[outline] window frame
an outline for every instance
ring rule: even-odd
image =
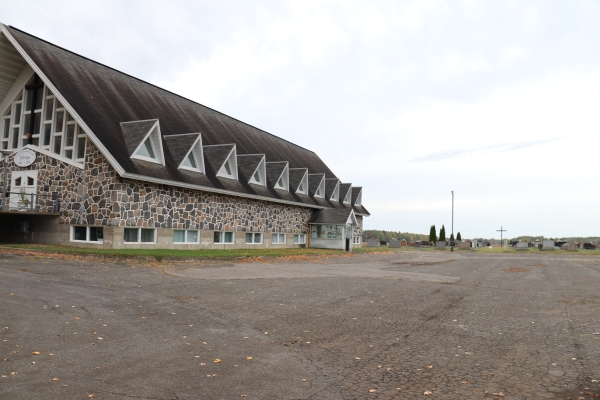
[[[354,236],[353,239],[353,244],[361,244],[361,237],[359,236]]]
[[[294,244],[306,244],[306,234],[294,234]],[[302,241],[300,240],[302,237]]]
[[[173,244],[181,245],[182,244],[199,244],[200,240],[200,230],[196,229],[174,229],[173,232]],[[182,242],[176,242],[175,239],[175,232],[177,231],[183,231],[184,233],[184,241]],[[197,232],[196,241],[189,241],[188,238],[188,232]]]
[[[233,231],[214,231],[213,235],[213,244],[226,245],[236,244],[235,243],[235,232]],[[232,234],[232,238],[231,242],[225,242],[226,234],[226,233],[230,233]],[[214,239],[215,235],[214,234],[219,234],[220,240],[219,242],[215,242]]]
[[[245,239],[245,244],[249,244],[254,245],[263,244],[263,233],[261,232],[246,232]],[[248,242],[248,235],[252,235],[252,242]],[[260,242],[256,242],[255,239],[257,235],[260,237]]]
[[[272,244],[275,245],[279,245],[286,244],[286,234],[284,233],[272,233]],[[278,242],[274,241],[274,239],[276,236],[278,238],[277,241]],[[283,241],[280,241],[281,237],[283,237]]]
[[[156,234],[156,228],[142,227],[124,227],[124,233],[126,228],[127,229],[136,229],[137,231],[137,241],[135,242],[126,242],[125,239],[125,234],[123,236],[123,243],[126,244],[140,244],[144,245],[151,244],[156,244],[157,235]],[[153,241],[151,242],[142,242],[141,239],[141,235],[142,229],[151,230],[154,232],[153,235]]]
[[[70,234],[70,242],[80,243],[103,244],[103,236],[104,238],[103,231],[104,226],[75,225],[71,225]],[[95,241],[90,240],[90,228],[102,229],[102,239]],[[75,228],[85,228],[86,230],[86,240],[78,240],[74,238],[75,236]]]

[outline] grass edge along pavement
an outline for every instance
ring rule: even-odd
[[[36,253],[41,256],[61,255],[79,257],[122,259],[151,259],[159,262],[163,260],[178,261],[206,259],[207,260],[216,259],[221,260],[247,258],[305,257],[332,256],[339,256],[351,254],[342,250],[334,249],[299,248],[245,249],[205,249],[191,250],[169,249],[110,249],[56,245],[28,244],[1,244],[0,252],[15,253]],[[525,252],[518,252],[513,248],[493,247],[495,248],[478,248],[477,253],[511,253],[515,254],[534,253],[580,255],[600,255],[600,250],[590,250],[568,251],[561,250],[542,252],[538,249],[532,248]],[[449,248],[439,250],[432,247],[417,249],[410,247],[393,248],[383,247],[362,247],[353,249],[352,253],[374,253],[408,251],[450,251]],[[461,250],[454,248],[456,253],[476,253],[473,250]]]
[[[349,254],[343,250],[331,249],[300,248],[260,249],[205,249],[191,250],[169,249],[110,249],[54,245],[30,244],[2,244],[0,248],[0,252],[33,252],[42,255],[50,255],[54,254],[76,256],[84,256],[126,259],[153,258],[157,261],[161,261],[166,258],[171,260],[198,259],[226,259],[272,257],[306,256],[341,255]],[[357,253],[368,253],[394,251],[386,247],[370,248],[365,247],[352,249]]]

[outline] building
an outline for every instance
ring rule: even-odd
[[[0,149],[4,157],[0,171],[3,195],[0,216],[0,242],[30,242],[113,248],[167,248],[196,249],[200,248],[315,247],[348,249],[360,245],[363,217],[370,215],[362,204],[362,188],[341,181],[315,153],[221,113],[42,40],[10,26],[0,25]]]

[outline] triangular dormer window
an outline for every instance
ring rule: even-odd
[[[143,146],[139,146],[141,147],[136,151],[135,155],[146,158],[149,158],[154,160],[156,159],[155,154],[155,152],[151,141],[150,138],[149,138],[144,141]]]
[[[249,165],[256,165],[255,170],[251,174],[249,181],[249,183],[262,186],[266,186],[266,172],[265,159],[264,155],[243,155],[238,157],[238,167],[241,171],[244,165],[247,167]],[[257,157],[261,157],[258,165],[254,164]]]
[[[143,138],[131,156],[131,158],[152,162],[164,165],[164,160],[162,142],[158,120],[155,121],[148,132]],[[152,123],[154,121],[151,120],[147,121],[139,121],[128,123],[122,123],[122,129],[133,129],[133,131],[128,131],[124,132],[125,135],[130,134],[132,138],[126,138],[126,141],[130,140],[137,135],[136,131],[136,124],[138,128],[137,132],[139,132],[139,127],[144,128],[144,124]]]
[[[346,204],[350,204],[351,202],[351,194],[352,190],[351,186],[348,190],[343,202]]]
[[[331,197],[330,200],[337,201],[339,201],[339,183],[338,183],[335,188]]]
[[[355,206],[356,206],[360,207],[362,202],[362,189],[361,191],[357,197],[355,204]]]
[[[282,177],[280,177],[276,185],[276,187],[281,189],[285,188],[283,186]]]
[[[194,157],[193,153],[190,153],[184,160],[182,164],[182,167],[185,167],[193,169],[197,169],[197,164]]]
[[[284,190],[289,190],[289,169],[288,165],[286,165],[283,170],[280,176],[275,185],[275,189]]]
[[[306,169],[305,172],[296,190],[296,192],[301,194],[308,195],[308,186],[309,188],[308,181],[308,172]]]
[[[226,160],[221,167],[216,176],[233,179],[238,179],[237,174],[236,149],[233,147]]]
[[[323,178],[320,182],[315,192],[315,197],[324,198],[325,196],[325,181],[324,176]]]
[[[258,169],[253,176],[253,180],[258,183],[260,183],[260,177],[258,171]]]

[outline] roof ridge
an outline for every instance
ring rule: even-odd
[[[310,152],[316,155],[314,151],[298,145],[288,140],[273,134],[255,126],[242,121],[236,118],[217,110],[178,94],[146,81],[97,61],[91,59],[69,50],[43,39],[22,30],[11,25],[7,25],[12,29],[14,29],[24,34],[46,43],[50,45],[94,63],[134,79],[181,98],[216,112],[243,124],[249,126],[262,132],[284,141],[292,145]]]

